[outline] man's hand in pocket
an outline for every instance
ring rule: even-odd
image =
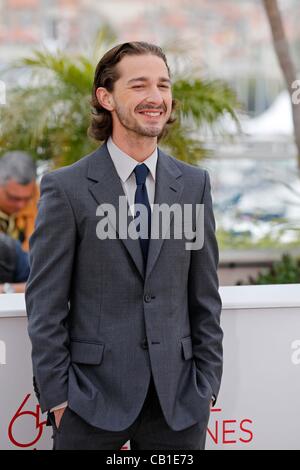
[[[55,421],[57,429],[59,429],[60,423],[63,415],[67,407],[65,407],[54,411]]]

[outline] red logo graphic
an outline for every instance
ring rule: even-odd
[[[40,439],[42,435],[43,431],[43,426],[45,426],[47,421],[41,421],[41,415],[40,406],[36,405],[36,411],[21,411],[29,399],[32,394],[27,394],[24,400],[9,424],[8,433],[9,440],[17,447],[26,448],[30,447],[36,444]],[[37,430],[37,434],[34,440],[26,443],[17,441],[14,436],[13,431],[14,424],[16,423],[16,420],[26,415],[34,416],[35,422],[35,429]]]
[[[246,444],[249,444],[253,439],[253,432],[249,428],[253,423],[253,421],[249,419],[244,419],[240,421],[236,419],[227,419],[219,420],[217,416],[214,425],[214,429],[207,429],[209,435],[215,444],[235,444],[239,442]],[[212,408],[211,412],[217,413],[223,411],[220,408],[216,409]]]

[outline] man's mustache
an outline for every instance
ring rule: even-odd
[[[149,106],[144,105],[146,106],[136,108],[136,111],[141,111],[145,109],[149,110],[153,110],[158,111],[158,110],[163,111],[165,112],[166,110],[166,106],[155,107],[151,106],[147,105]]]

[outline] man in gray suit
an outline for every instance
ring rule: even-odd
[[[122,43],[106,53],[98,63],[95,74],[92,99],[93,111],[90,133],[95,139],[106,142],[94,152],[72,165],[49,173],[42,178],[39,208],[35,229],[30,241],[31,271],[26,292],[29,334],[31,339],[35,390],[43,412],[48,410],[48,418],[54,428],[54,449],[118,449],[130,439],[131,449],[203,449],[211,404],[217,400],[222,372],[222,331],[220,325],[221,301],[219,296],[217,271],[218,255],[208,173],[200,168],[179,161],[157,148],[157,143],[174,121],[170,74],[165,55],[159,47],[144,42]],[[187,237],[165,236],[175,230],[175,210],[163,222],[165,227],[159,237],[154,236],[158,227],[156,208],[162,205],[184,210],[185,205],[204,207],[203,246],[197,249],[187,249]],[[134,224],[136,236],[123,236],[125,219],[127,229]],[[201,217],[192,213],[191,221],[194,235]]]

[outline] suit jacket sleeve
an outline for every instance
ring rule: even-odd
[[[219,259],[218,247],[215,235],[215,222],[212,205],[210,179],[206,170],[205,172],[205,184],[201,203],[204,204],[204,243],[201,249],[191,251],[191,262],[190,266],[188,287],[189,291],[189,309],[192,332],[193,348],[193,353],[195,361],[200,377],[209,384],[212,390],[212,394],[215,398],[214,403],[215,403],[219,391],[222,373],[223,355],[222,343],[223,333],[220,324],[220,317],[222,306],[221,298],[218,291],[219,287],[217,271]]]
[[[25,292],[25,296],[28,319],[28,331],[32,345],[32,358],[34,378],[34,387],[43,412],[52,408],[68,399],[68,370],[70,365],[69,344],[69,338],[65,324],[69,310],[69,293],[71,281],[76,238],[76,227],[74,215],[69,201],[63,189],[59,187],[57,179],[54,173],[49,173],[42,178],[41,187],[41,195],[38,206],[38,213],[35,224],[35,230],[30,239],[30,263],[31,269]]]

